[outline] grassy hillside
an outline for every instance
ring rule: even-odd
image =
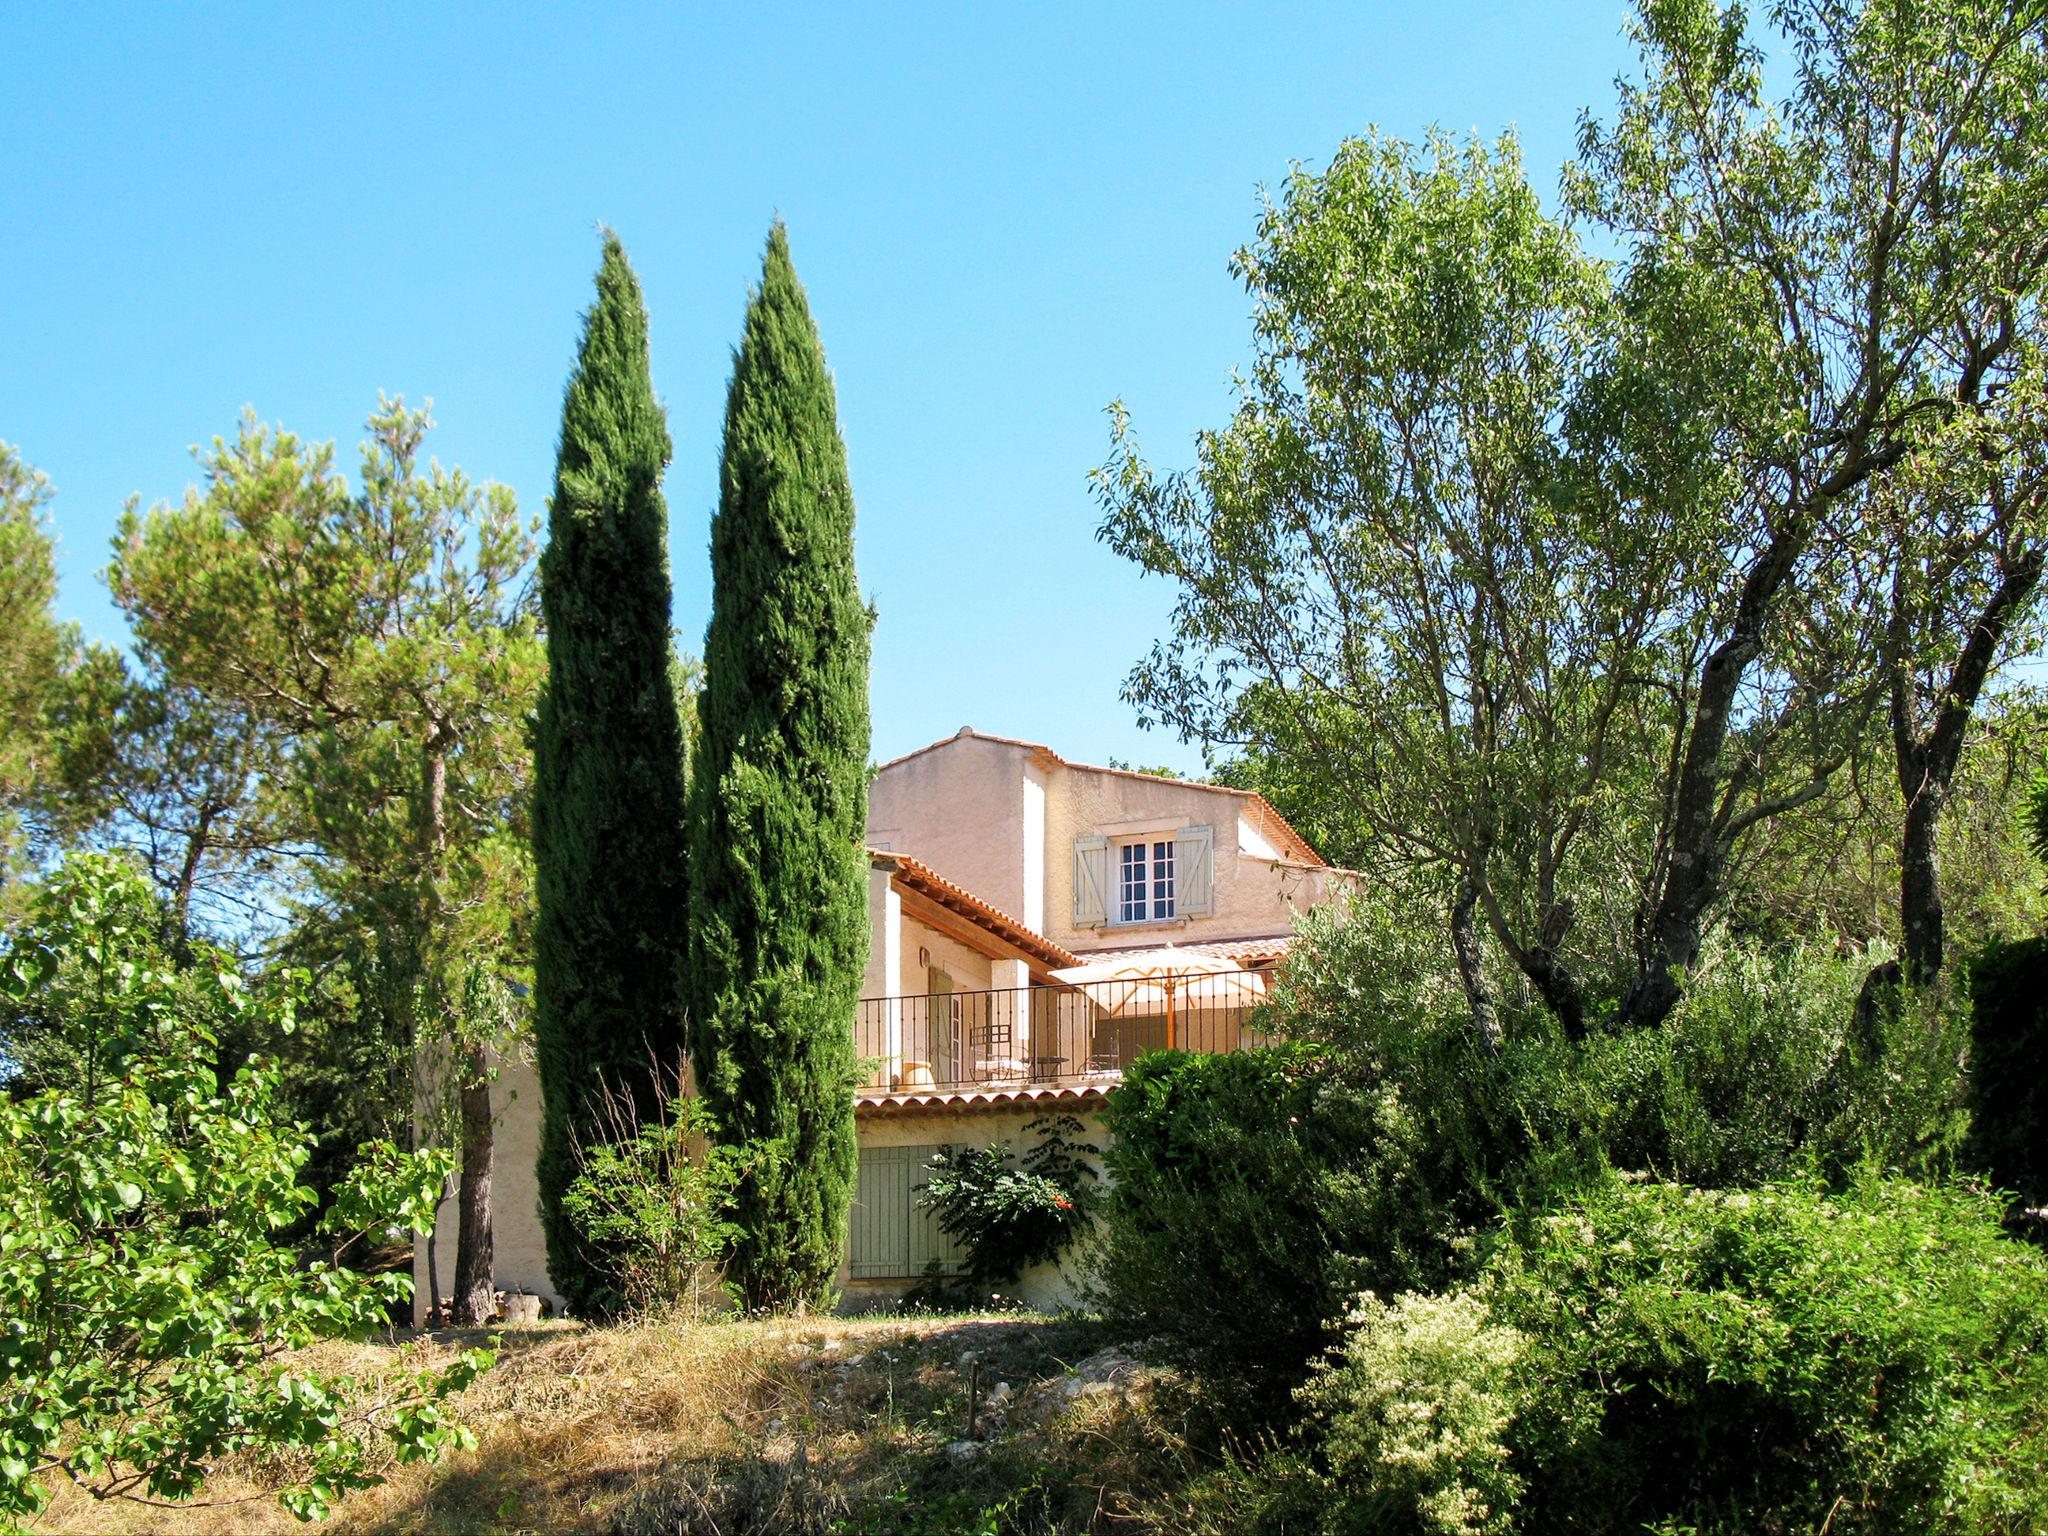
[[[1172,1490],[1185,1483],[1192,1460],[1176,1427],[1173,1385],[1109,1350],[1090,1323],[998,1317],[648,1324],[604,1330],[558,1323],[503,1334],[500,1365],[457,1402],[457,1413],[479,1433],[480,1448],[431,1468],[391,1467],[386,1485],[346,1500],[325,1530],[340,1533],[571,1533],[910,1536],[1103,1529],[1142,1532],[1174,1529]],[[187,1536],[307,1530],[253,1491],[252,1475],[280,1468],[229,1467],[210,1489],[215,1505],[187,1510],[96,1504],[62,1493],[41,1528],[61,1533],[164,1532]],[[365,1371],[464,1347],[477,1335],[446,1335],[401,1350],[379,1345],[326,1350],[327,1363]],[[978,1387],[979,1415],[969,1436],[969,1399]]]

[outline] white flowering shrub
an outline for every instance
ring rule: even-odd
[[[1442,1295],[1406,1294],[1388,1304],[1366,1293],[1348,1319],[1351,1330],[1336,1358],[1298,1393],[1319,1424],[1335,1529],[1360,1532],[1425,1532],[1432,1536],[1505,1536],[1522,1484],[1511,1464],[1505,1438],[1519,1406],[1516,1379],[1526,1341],[1515,1329],[1490,1321],[1487,1303],[1467,1291]]]

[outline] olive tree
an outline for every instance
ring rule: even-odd
[[[1757,830],[1820,801],[1864,741],[1899,669],[1887,648],[1910,644],[1912,666],[1966,642],[1976,614],[1952,603],[1936,631],[1884,620],[1903,556],[1880,511],[1974,419],[2008,426],[1970,432],[1983,479],[2011,476],[2039,345],[2041,274],[2048,252],[2048,131],[2037,109],[2048,68],[2038,7],[1935,0],[1864,6],[1805,0],[1768,13],[1796,63],[1788,100],[1768,100],[1759,30],[1744,7],[1705,0],[1643,0],[1631,25],[1643,62],[1608,123],[1588,119],[1564,183],[1566,222],[1545,222],[1508,156],[1348,144],[1322,175],[1296,174],[1237,264],[1254,297],[1258,355],[1231,426],[1201,438],[1193,474],[1158,477],[1123,430],[1099,480],[1110,542],[1181,586],[1174,633],[1130,679],[1133,698],[1187,733],[1281,757],[1310,754],[1341,780],[1387,856],[1432,861],[1456,875],[1450,932],[1466,956],[1474,916],[1568,1027],[1585,1017],[1584,968],[1612,968],[1618,1018],[1637,1027],[1664,1019]],[[1554,256],[1589,228],[1618,257],[1563,286]]]

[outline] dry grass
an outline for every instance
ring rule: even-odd
[[[1171,1490],[1190,1470],[1184,1439],[1168,1428],[1149,1374],[1118,1368],[1090,1324],[1009,1317],[889,1318],[639,1324],[603,1329],[556,1323],[502,1334],[500,1364],[455,1402],[455,1413],[479,1434],[479,1448],[431,1468],[390,1467],[386,1484],[345,1500],[326,1529],[346,1535],[557,1532],[659,1536],[687,1532],[936,1536],[990,1528],[1014,1531],[1162,1528],[1146,1511],[1172,1505]],[[264,1498],[178,1511],[94,1503],[64,1490],[38,1528],[61,1533],[168,1532],[184,1536],[304,1530]],[[230,1465],[208,1486],[211,1499],[242,1500],[281,1469]],[[321,1365],[370,1374],[393,1360],[388,1346],[323,1347]],[[478,1342],[479,1334],[448,1333],[421,1344],[430,1357]],[[969,1389],[977,1380],[985,1407],[966,1447]]]

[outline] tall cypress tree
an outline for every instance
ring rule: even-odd
[[[856,1165],[852,1102],[853,1020],[868,947],[865,852],[870,614],[859,597],[853,557],[854,511],[831,378],[780,221],[770,231],[760,285],[751,297],[728,391],[719,507],[710,534],[714,589],[688,831],[693,905],[689,953],[692,1052],[700,1084],[727,1139],[751,1152],[735,1220],[744,1232],[727,1272],[747,1306],[786,1309],[825,1302],[842,1251]]]
[[[683,751],[671,666],[667,513],[659,486],[672,446],[650,378],[646,315],[639,286],[617,237],[606,234],[597,287],[564,403],[547,543],[540,565],[549,672],[535,730],[536,1034],[544,1110],[538,1169],[551,1278],[578,1310],[604,1310],[616,1299],[603,1257],[583,1246],[561,1207],[561,1195],[576,1173],[578,1149],[603,1137],[612,1120],[599,1109],[599,1096],[630,1093],[642,1118],[659,1107],[655,1067],[675,1070],[684,1054],[682,963],[686,928]]]

